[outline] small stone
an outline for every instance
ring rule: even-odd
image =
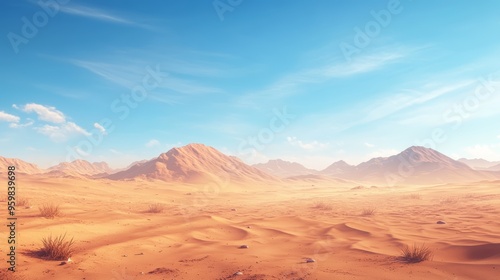
[[[307,258],[306,261],[306,263],[310,263],[317,262],[315,260],[311,258]]]
[[[247,245],[242,245],[238,248],[243,249],[247,249],[250,247]]]
[[[251,226],[247,226],[248,229],[251,229]]]
[[[437,221],[437,224],[446,224],[446,222],[442,221]]]
[[[236,211],[236,209],[234,208],[232,208],[231,211]]]
[[[243,275],[243,272],[237,272],[233,274],[235,275],[233,276],[239,276]]]

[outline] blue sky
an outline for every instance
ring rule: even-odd
[[[106,161],[115,167],[125,166],[133,161],[153,157],[173,147],[195,142],[207,144],[252,164],[276,158],[300,162],[309,167],[322,168],[337,160],[358,163],[372,157],[392,155],[412,145],[432,147],[453,157],[483,158],[500,161],[500,93],[500,41],[495,31],[500,29],[499,3],[495,1],[355,1],[227,1],[87,1],[69,0],[19,1],[10,0],[0,2],[1,43],[0,154],[37,163],[44,167],[77,157],[92,161]]]

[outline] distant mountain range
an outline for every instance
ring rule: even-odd
[[[350,165],[343,161],[336,161],[323,170],[309,169],[298,163],[278,159],[250,166],[233,156],[226,155],[211,147],[200,144],[192,144],[172,149],[150,160],[145,160],[133,163],[129,167],[118,170],[111,169],[105,162],[93,163],[83,160],[78,160],[68,163],[62,163],[44,170],[33,164],[21,160],[0,157],[0,173],[7,169],[8,165],[15,165],[18,172],[28,174],[44,174],[54,177],[75,177],[102,178],[114,180],[160,180],[169,182],[200,183],[217,180],[230,180],[234,182],[315,182],[349,183],[358,182],[385,185],[457,183],[500,179],[500,165],[479,159],[471,160],[464,159],[454,160],[439,152],[428,148],[413,146],[394,156],[375,158],[357,165]]]
[[[500,161],[495,161],[491,162],[483,159],[468,159],[462,158],[457,161],[459,161],[466,164],[470,167],[477,170],[479,170],[500,171]]]
[[[324,175],[353,181],[374,183],[387,185],[402,184],[434,184],[458,182],[465,182],[485,180],[492,180],[500,178],[500,174],[496,172],[475,170],[463,163],[452,159],[432,149],[421,147],[413,146],[396,155],[389,157],[381,157],[372,159],[356,166],[350,165],[343,161],[339,161],[334,163],[323,170],[313,170],[308,174],[315,175]],[[289,174],[282,170],[291,164],[283,161],[278,166],[275,161],[271,161],[265,164],[253,165],[261,170],[273,174]],[[295,174],[291,176],[306,175],[302,173],[309,169],[297,166],[294,162],[294,170],[301,170],[301,174]],[[278,171],[273,169],[278,167]]]

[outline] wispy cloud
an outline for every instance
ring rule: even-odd
[[[118,63],[108,62],[102,62],[79,60],[68,60],[74,65],[85,69],[115,84],[129,89],[138,84],[142,83],[145,76],[151,74],[147,69],[147,62],[130,61]],[[224,92],[219,88],[203,84],[197,81],[195,77],[184,77],[182,78],[174,73],[169,72],[161,66],[164,65],[160,62],[158,67],[163,74],[161,82],[155,92],[151,92],[151,96],[156,100],[165,103],[178,103],[180,98],[175,94],[188,95],[220,93]],[[162,90],[167,91],[170,96],[157,92]],[[188,67],[182,71],[188,71]],[[155,58],[150,61],[157,61]],[[193,68],[191,65],[189,68]]]
[[[459,90],[467,88],[475,82],[471,80],[466,80],[464,81],[438,87],[431,90],[422,91],[416,90],[403,90],[398,93],[390,95],[377,101],[371,102],[373,105],[369,107],[360,109],[360,112],[363,112],[364,117],[354,121],[346,121],[339,125],[335,128],[337,132],[342,131],[357,126],[380,120],[417,105],[422,105],[438,98],[444,95],[453,93]],[[327,119],[338,119],[338,116],[331,116]],[[332,121],[333,124],[339,121]]]
[[[364,145],[369,148],[371,148],[375,147],[375,145],[367,142],[365,142]]]
[[[73,136],[78,135],[90,136],[91,134],[76,124],[72,122],[68,122],[60,125],[49,125],[47,124],[43,126],[35,128],[36,131],[40,133],[49,137],[52,141],[57,142],[62,142],[66,141],[69,137]]]
[[[390,64],[398,62],[414,53],[416,49],[397,48],[399,49],[388,50],[368,55],[361,56],[350,62],[338,58],[314,67],[307,68],[284,76],[262,90],[250,92],[239,98],[238,103],[242,105],[246,105],[260,102],[264,99],[268,100],[274,98],[278,99],[293,95],[301,92],[305,86],[312,84],[318,84],[327,82],[333,79],[342,79],[361,74],[378,70]]]
[[[132,20],[105,10],[86,6],[80,5],[64,5],[66,6],[61,6],[60,11],[67,14],[78,16],[90,19],[108,22],[117,24],[121,24],[135,26],[145,28],[149,28],[149,26],[142,24]]]

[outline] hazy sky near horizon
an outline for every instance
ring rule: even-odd
[[[89,161],[106,161],[116,168],[127,165],[132,161],[151,158],[173,147],[195,142],[206,144],[251,163],[277,158],[303,163],[306,167],[323,168],[336,160],[358,163],[373,157],[393,155],[412,145],[425,145],[453,157],[500,159],[500,78],[499,1],[489,1],[266,1],[262,0],[178,1],[96,1],[61,0],[25,1],[8,0],[0,3],[1,44],[0,156],[21,158],[47,167],[77,155]]]

